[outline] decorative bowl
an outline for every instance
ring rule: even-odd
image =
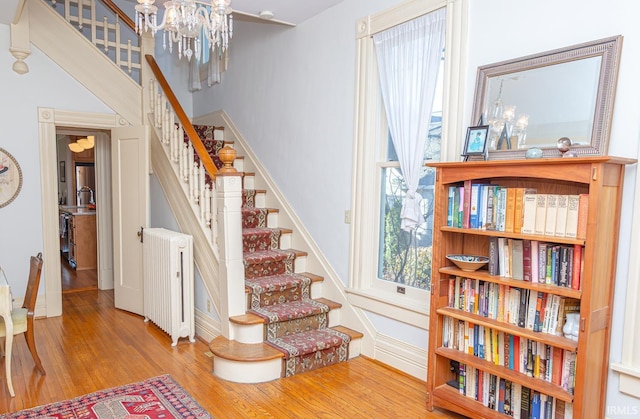
[[[487,264],[490,258],[484,256],[480,256],[459,254],[452,254],[446,256],[449,260],[453,262],[457,267],[464,271],[471,272],[475,271]]]

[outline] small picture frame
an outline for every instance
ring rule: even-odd
[[[489,125],[480,125],[476,126],[468,127],[463,151],[461,155],[466,158],[470,156],[487,156]]]

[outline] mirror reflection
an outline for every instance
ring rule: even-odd
[[[555,146],[557,139],[564,136],[571,138],[573,144],[586,145],[590,143],[596,103],[598,81],[602,57],[591,57],[585,59],[549,66],[489,78],[487,96],[483,108],[487,123],[491,127],[489,148],[496,151],[501,133],[506,129],[512,148],[547,147]],[[506,140],[500,146],[507,147]]]
[[[479,67],[476,82],[476,87],[471,125],[486,124],[490,126],[489,141],[489,159],[524,158],[526,150],[535,147],[541,148],[544,157],[560,157],[556,142],[562,137],[568,137],[572,142],[571,151],[577,155],[607,155],[608,144],[622,40],[621,35]]]

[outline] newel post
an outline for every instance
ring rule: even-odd
[[[226,170],[221,170],[216,176],[218,235],[218,245],[220,257],[219,273],[220,283],[220,306],[221,328],[222,335],[229,339],[234,338],[230,325],[229,318],[238,315],[245,314],[246,306],[246,300],[244,288],[244,271],[242,237],[242,216],[241,212],[242,200],[242,174],[231,167],[235,154],[235,150],[226,150],[226,155],[222,157]]]

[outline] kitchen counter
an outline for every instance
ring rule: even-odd
[[[66,213],[72,215],[95,215],[97,210],[88,208],[88,206],[59,206],[59,210],[64,213]]]

